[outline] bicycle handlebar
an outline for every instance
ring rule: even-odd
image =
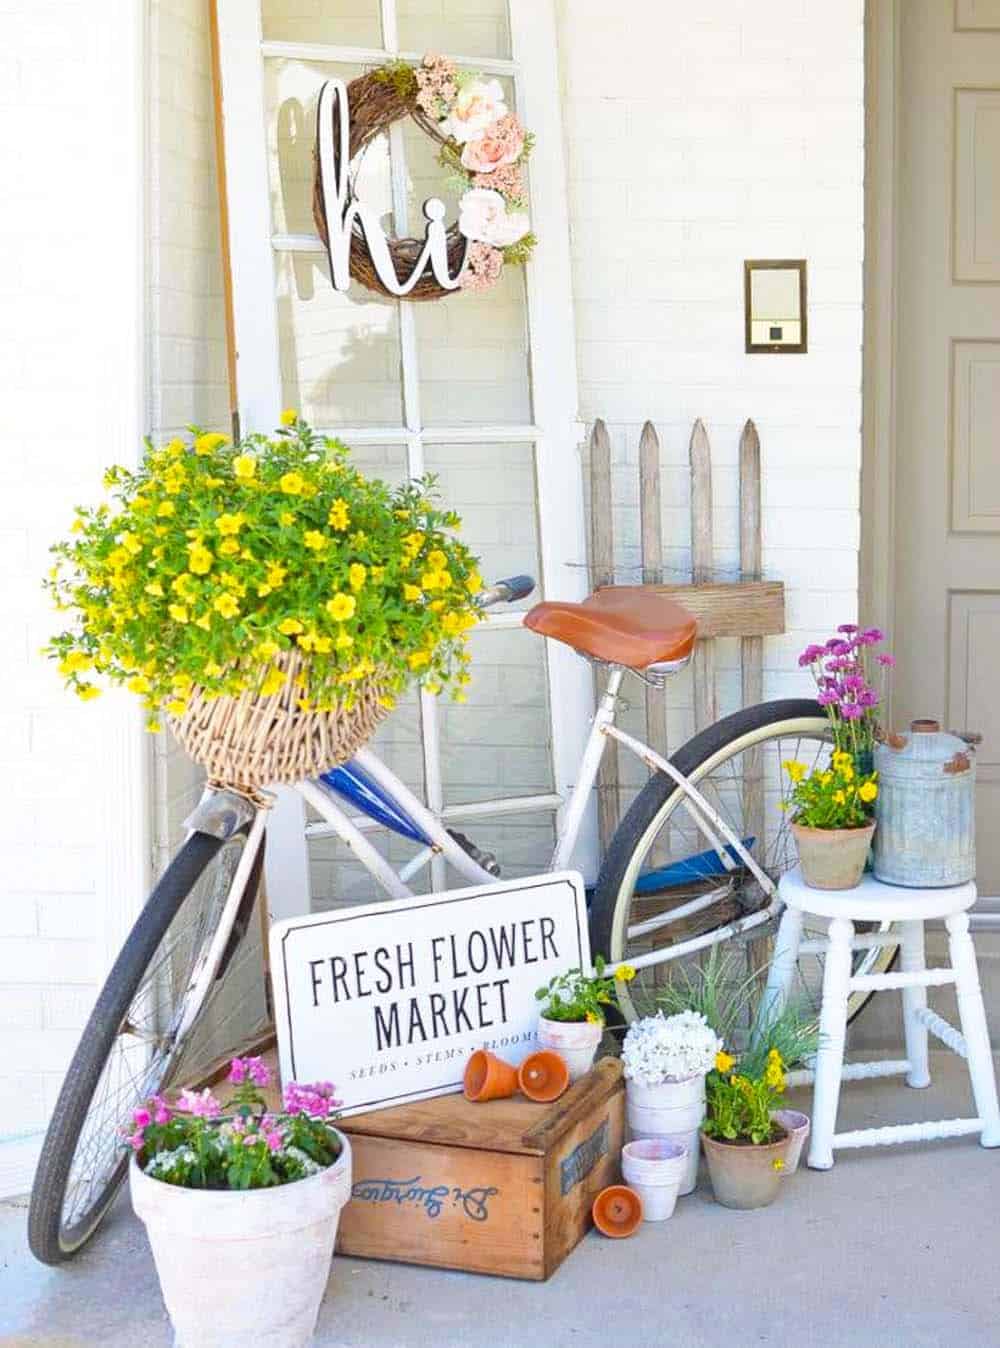
[[[526,575],[518,575],[497,581],[489,588],[482,592],[479,598],[479,607],[486,608],[498,603],[512,603],[527,597],[533,592],[536,583],[533,577]]]

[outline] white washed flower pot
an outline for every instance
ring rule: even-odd
[[[130,1168],[130,1189],[134,1209],[147,1228],[165,1304],[175,1331],[175,1348],[228,1348],[252,1344],[256,1348],[305,1348],[310,1344],[330,1271],[340,1212],[351,1196],[351,1148],[345,1136],[337,1132],[343,1150],[334,1165],[309,1178],[273,1188],[244,1191],[205,1191],[173,1186],[145,1175],[133,1158]]]
[[[660,1221],[668,1219],[672,1215],[682,1182],[688,1170],[688,1153],[685,1144],[672,1142],[665,1138],[649,1138],[634,1141],[625,1145],[622,1152],[622,1170],[624,1181],[640,1195],[644,1221]]]
[[[632,1139],[657,1138],[668,1139],[687,1147],[687,1156],[679,1193],[686,1196],[696,1185],[700,1145],[699,1134],[706,1112],[705,1075],[697,1075],[678,1081],[665,1081],[651,1087],[633,1079],[626,1082],[626,1101],[628,1125]]]
[[[795,1173],[798,1167],[803,1149],[810,1132],[810,1120],[808,1116],[798,1111],[786,1109],[772,1111],[771,1117],[784,1127],[789,1137],[789,1145],[785,1157],[784,1171],[786,1175]]]
[[[538,1047],[557,1051],[567,1063],[571,1082],[577,1081],[591,1069],[604,1031],[604,1023],[554,1021],[540,1016],[536,1033]]]

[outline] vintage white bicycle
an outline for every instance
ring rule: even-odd
[[[525,626],[607,667],[607,678],[571,795],[563,805],[551,870],[568,868],[609,738],[638,756],[652,771],[611,840],[590,899],[590,949],[638,970],[620,997],[626,1020],[653,1008],[668,965],[726,941],[758,939],[778,913],[777,879],[794,861],[794,848],[782,809],[782,762],[789,757],[815,764],[830,753],[827,718],[814,700],[778,700],[741,710],[694,736],[668,760],[615,724],[621,685],[627,671],[657,686],[689,663],[697,624],[682,607],[638,587],[609,587],[578,603],[545,602],[525,613]],[[187,822],[188,836],[151,893],[96,1002],[56,1104],[37,1170],[29,1218],[30,1248],[45,1263],[61,1262],[83,1246],[105,1215],[126,1173],[127,1162],[116,1135],[138,1104],[173,1082],[197,1083],[218,1054],[226,1026],[246,1026],[246,1001],[261,997],[261,946],[252,929],[268,821],[268,806],[230,789],[209,789]],[[462,883],[489,883],[501,873],[494,857],[477,843],[447,828],[367,747],[348,762],[295,787],[326,826],[352,851],[387,898],[409,897],[413,880],[435,855],[443,858]],[[372,821],[413,843],[414,854],[397,872],[368,836]],[[822,960],[819,940],[802,948],[799,971],[804,996],[819,1000]],[[500,581],[482,595],[483,606],[523,599],[535,588],[530,576]],[[896,952],[892,944],[857,952],[857,973],[887,969]],[[857,994],[850,1011],[857,1015],[866,996]]]

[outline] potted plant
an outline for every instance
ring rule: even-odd
[[[723,1053],[707,1081],[707,1116],[701,1131],[715,1198],[722,1205],[740,1210],[768,1206],[776,1197],[785,1168],[790,1138],[784,1127],[773,1118],[785,1088],[784,1066],[778,1048],[768,1048],[762,1065],[737,1064],[735,1058]]]
[[[146,1226],[164,1298],[178,1341],[188,1348],[212,1348],[221,1343],[268,1343],[288,1348],[310,1343],[332,1258],[340,1211],[351,1192],[351,1153],[347,1138],[332,1125],[337,1105],[331,1084],[287,1085],[281,1112],[268,1112],[261,1090],[269,1084],[268,1070],[259,1058],[232,1059],[230,1078],[237,1088],[225,1111],[209,1090],[182,1092],[173,1107],[159,1096],[135,1112],[129,1186],[135,1211]]]
[[[626,982],[635,977],[635,970],[627,965],[619,965],[612,975],[605,974],[606,962],[599,954],[595,959],[593,973],[585,975],[580,967],[555,976],[547,984],[536,991],[536,999],[542,1003],[536,1036],[539,1047],[554,1050],[564,1058],[569,1069],[570,1081],[574,1082],[584,1075],[592,1065],[606,1024],[606,1008],[616,1004],[615,982]]]
[[[805,764],[792,759],[782,764],[792,783],[789,799],[781,803],[794,811],[791,828],[796,841],[803,878],[809,886],[824,890],[841,890],[856,887],[862,878],[875,826],[873,811],[878,792],[876,772],[860,775],[855,769],[853,756],[846,751],[834,750],[829,767],[816,766],[810,771]]]
[[[723,1042],[702,1013],[686,1010],[665,1017],[662,1011],[634,1022],[629,1028],[622,1047],[622,1060],[626,1082],[627,1116],[632,1139],[666,1138],[685,1147],[687,1152],[679,1193],[688,1194],[695,1186],[699,1153],[698,1132],[705,1115],[705,1079],[723,1049]]]
[[[308,778],[347,758],[369,737],[408,681],[416,677],[431,694],[450,684],[461,701],[468,678],[465,642],[478,617],[475,596],[482,585],[475,557],[453,536],[459,518],[434,504],[431,479],[392,488],[355,471],[341,442],[317,435],[290,410],[273,436],[251,435],[234,445],[226,435],[192,429],[191,436],[150,450],[139,469],[111,468],[104,478],[112,502],[77,510],[70,540],[52,548],[57,558],[48,580],[59,608],[73,616],[47,648],[67,682],[83,700],[99,695],[98,674],[142,697],[149,731],[158,731],[165,716],[184,747],[217,779],[238,785]]]

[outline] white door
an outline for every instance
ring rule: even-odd
[[[481,554],[486,579],[530,571],[546,598],[583,598],[586,576],[568,238],[552,0],[455,0],[431,6],[414,0],[262,0],[217,0],[240,415],[243,429],[270,429],[284,405],[353,446],[359,467],[389,479],[435,473],[442,493],[464,518],[463,536]],[[347,295],[334,291],[310,212],[316,98],[325,78],[349,79],[392,58],[418,60],[429,48],[500,79],[522,120],[538,136],[531,162],[531,217],[541,244],[529,269],[508,268],[499,286],[484,296],[459,295],[433,304],[387,301],[354,283]],[[557,810],[572,785],[592,708],[589,671],[570,651],[549,649],[510,612],[495,614],[473,637],[473,684],[464,707],[425,696],[397,709],[374,743],[397,773],[482,847],[498,852],[506,876],[541,870],[551,855]],[[366,150],[358,189],[403,235],[429,194],[449,198],[445,173],[435,162],[435,147],[409,122]],[[300,912],[304,884],[300,812],[284,797],[270,844],[269,891],[276,915]],[[369,885],[339,845],[314,833],[309,854],[314,908],[371,896]],[[592,819],[575,862],[591,875],[597,867]],[[438,890],[450,883],[442,862],[435,862],[429,881]],[[390,856],[404,845],[387,838]]]
[[[898,661],[895,710],[899,722],[926,715],[985,735],[979,756],[978,833],[979,887],[984,894],[1000,895],[1000,709],[996,676],[1000,663],[1000,0],[908,0],[899,7],[899,144],[896,489],[895,644]]]

